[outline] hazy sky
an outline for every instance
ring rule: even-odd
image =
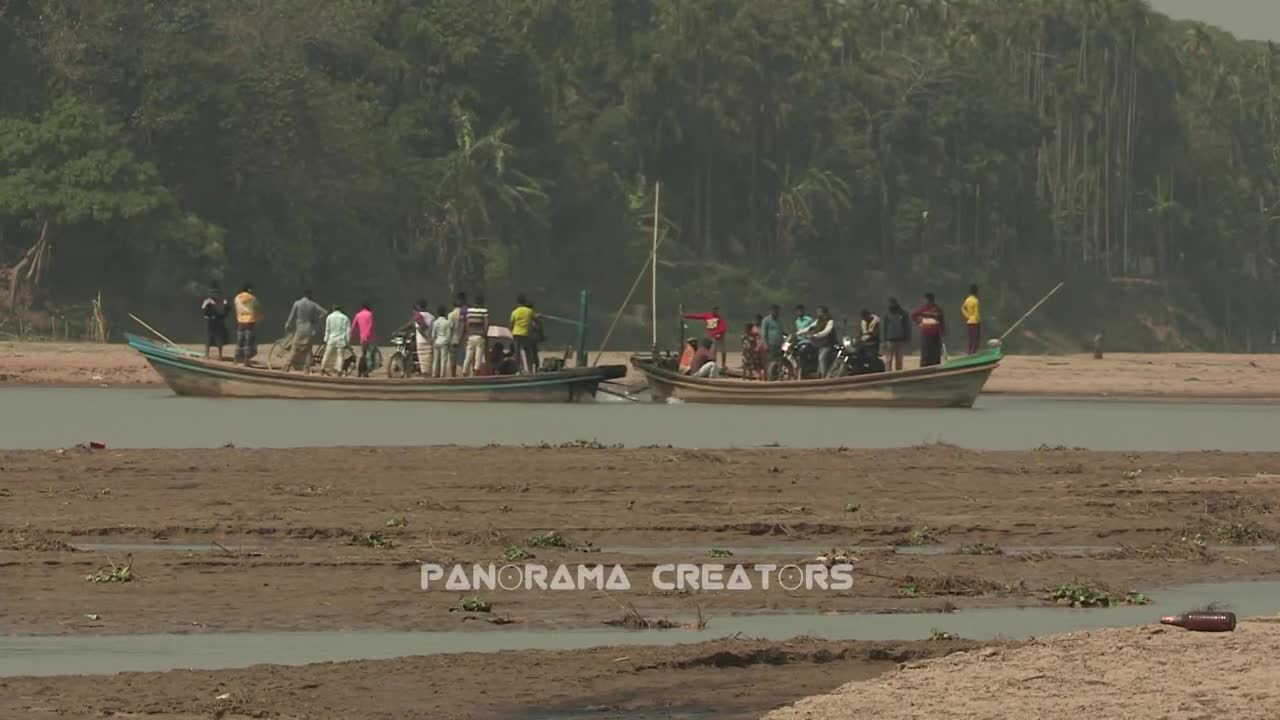
[[[1280,0],[1148,0],[1154,9],[1176,18],[1198,20],[1218,26],[1242,38],[1280,41]]]

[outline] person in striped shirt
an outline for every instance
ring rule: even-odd
[[[489,323],[488,316],[488,311],[484,304],[484,296],[477,296],[475,304],[466,307],[465,323],[466,341],[466,351],[463,363],[463,376],[479,375],[486,361],[486,342]]]

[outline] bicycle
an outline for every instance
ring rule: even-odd
[[[293,336],[288,336],[273,343],[267,355],[267,363],[268,369],[276,371],[286,371],[291,369],[289,365],[293,357]],[[326,345],[322,342],[313,343],[309,366],[303,370],[309,372],[318,370],[322,363]]]

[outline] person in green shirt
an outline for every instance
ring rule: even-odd
[[[531,373],[536,372],[539,365],[538,350],[538,339],[537,334],[539,319],[531,304],[523,293],[517,297],[517,306],[512,312],[510,318],[511,331],[514,338],[518,354],[523,357],[526,372]]]
[[[807,313],[804,305],[797,305],[795,309],[795,318],[794,322],[795,334],[798,336],[806,335],[812,330],[815,323],[815,319]]]
[[[345,314],[340,305],[334,305],[332,311],[325,319],[325,349],[320,370],[322,375],[327,375],[331,364],[339,375],[343,374],[344,366],[348,355],[352,354],[349,347],[349,338],[351,331],[351,321]]]

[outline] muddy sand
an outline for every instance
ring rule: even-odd
[[[1273,660],[1280,651],[1280,618],[1241,622],[1233,633],[1211,634],[1154,626],[1053,636],[1011,647],[991,647],[930,661],[908,663],[905,668],[869,682],[852,682],[829,694],[812,697],[766,715],[765,720],[904,720],[929,717],[969,720],[1066,717],[1189,720],[1196,718],[1231,718],[1235,720],[1272,720],[1280,699],[1280,677]]]
[[[1250,549],[1280,536],[1280,455],[1207,453],[971,452],[940,445],[893,451],[687,451],[666,449],[486,448],[128,451],[0,452],[0,587],[11,588],[0,611],[0,633],[47,634],[352,629],[453,630],[507,620],[522,628],[595,627],[633,615],[685,624],[701,615],[714,633],[717,617],[758,612],[937,612],[958,607],[1052,605],[1050,591],[1079,579],[1122,594],[1202,581],[1268,577],[1280,570],[1280,553]],[[419,587],[422,564],[618,564],[634,585],[627,592],[550,592],[536,587],[483,593],[492,613],[460,613],[461,592]],[[852,587],[734,591],[654,586],[653,569],[665,563],[806,563],[819,554],[847,554],[855,567]],[[130,555],[137,583],[92,583],[85,577]]]
[[[1280,399],[1280,354],[1213,354],[1207,353],[1151,354],[1116,353],[1097,361],[1089,355],[1039,356],[1009,355],[990,380],[984,392],[1032,395],[1092,397],[1159,397],[1201,399]],[[160,386],[160,379],[139,355],[123,344],[99,345],[82,343],[0,342],[0,383],[97,386]],[[630,353],[612,352],[603,354],[601,364],[626,364]],[[635,386],[644,382],[633,370],[624,381]],[[740,360],[731,354],[730,366],[735,368]],[[908,367],[918,361],[909,357]]]
[[[638,617],[687,623],[701,615],[707,627],[665,630],[708,642],[666,648],[633,646],[566,652],[505,652],[228,670],[0,679],[0,717],[117,718],[490,718],[757,717],[772,709],[895,669],[894,664],[976,647],[951,640],[882,643],[726,638],[716,619],[745,613],[943,612],[977,606],[1046,605],[1051,590],[1076,581],[1117,594],[1200,581],[1277,577],[1276,551],[1256,548],[1280,536],[1280,454],[1035,452],[979,452],[929,445],[894,451],[699,451],[586,447],[136,451],[90,450],[0,452],[0,634],[78,635],[344,629],[508,631],[525,628],[597,627]],[[620,563],[638,583],[628,592],[422,591],[419,562],[502,563],[525,552],[541,563]],[[671,591],[642,582],[659,562],[803,562],[829,547],[853,558],[855,581],[851,590]],[[1004,680],[975,678],[965,692],[1017,691],[1030,675],[1071,676],[1069,660],[1024,658]],[[1069,679],[1081,704],[1105,697],[1089,678],[1112,679],[1106,654],[1095,649],[1073,650],[1090,671]],[[1161,671],[1122,671],[1156,688],[1184,683],[1188,666],[1174,663]],[[86,576],[130,556],[135,580],[121,583],[91,583]],[[491,602],[490,612],[461,612],[464,594]],[[914,671],[892,672],[876,692],[889,693]],[[1249,648],[1232,646],[1231,657],[1245,664]],[[1252,638],[1254,625],[1243,625],[1235,643]],[[936,678],[938,703],[953,694]]]

